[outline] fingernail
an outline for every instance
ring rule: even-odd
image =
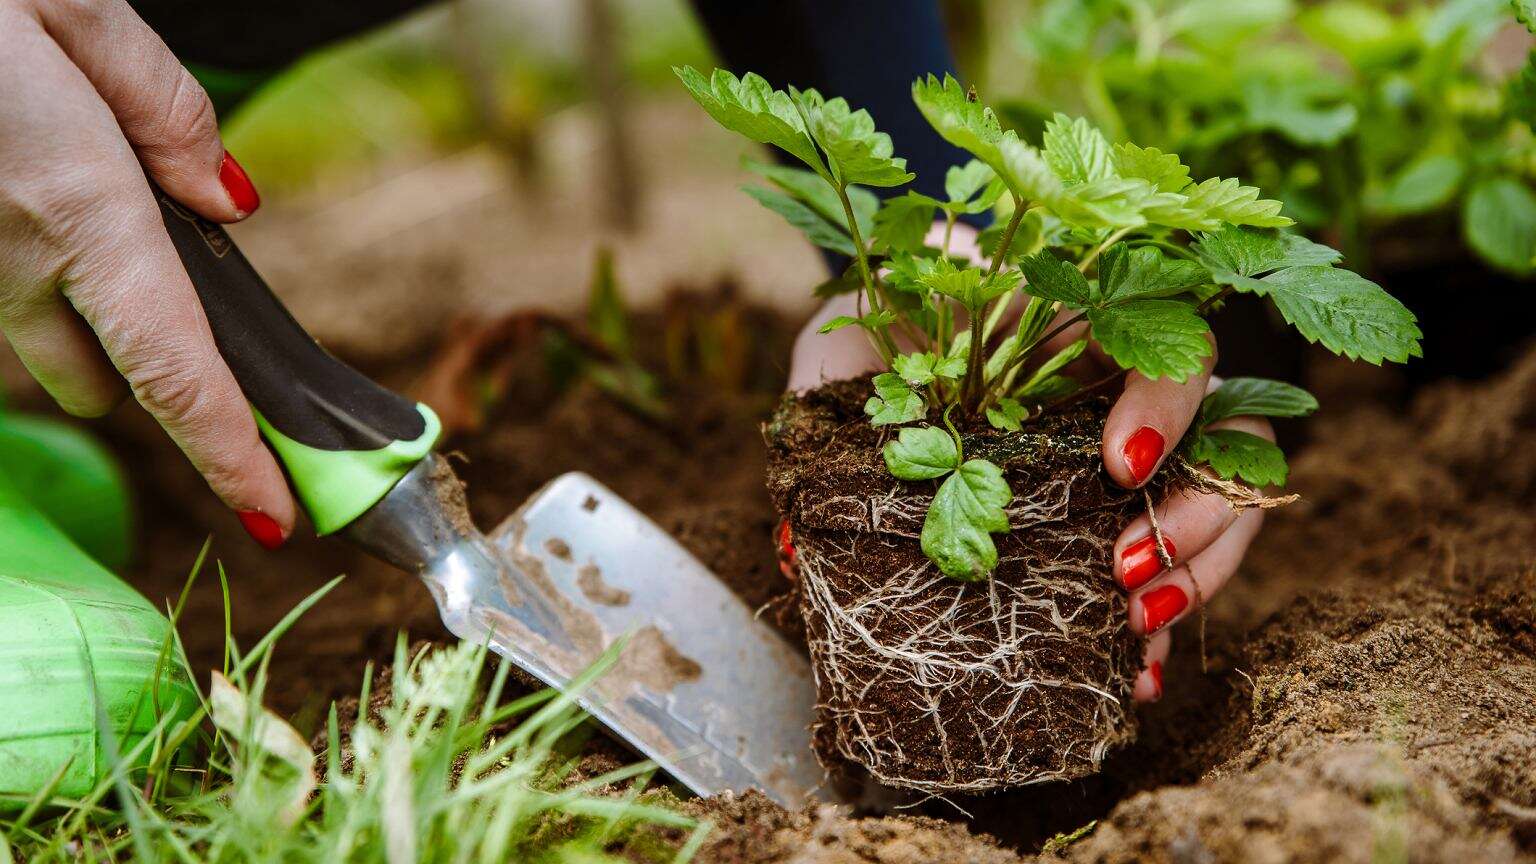
[[[1162,664],[1158,661],[1154,661],[1149,665],[1148,670],[1154,686],[1154,693],[1153,700],[1155,701],[1161,698],[1163,694],[1163,689]]]
[[[278,523],[266,514],[256,510],[239,511],[237,515],[242,525],[250,536],[257,542],[268,550],[274,550],[282,546],[286,540]]]
[[[1121,583],[1128,590],[1133,590],[1145,584],[1165,569],[1161,558],[1158,553],[1155,535],[1150,534],[1123,549],[1121,560]],[[1163,541],[1170,560],[1177,555],[1176,548],[1170,536],[1164,534]]]
[[[1188,601],[1182,589],[1174,585],[1166,585],[1142,595],[1141,602],[1143,607],[1144,635],[1150,635],[1165,626],[1185,609]]]
[[[781,572],[787,579],[794,581],[796,577],[795,566],[797,554],[793,544],[791,528],[787,520],[782,520],[779,524],[777,531],[778,551],[778,561]]]
[[[243,168],[226,149],[219,170],[219,178],[239,216],[244,217],[255,211],[260,205],[260,196]]]
[[[1122,455],[1135,484],[1139,486],[1149,477],[1164,454],[1165,440],[1162,434],[1152,427],[1143,426],[1130,436],[1123,448]]]

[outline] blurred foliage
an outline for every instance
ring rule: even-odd
[[[223,118],[226,142],[269,195],[304,191],[333,176],[356,176],[388,160],[456,150],[487,138],[491,123],[512,134],[527,134],[550,116],[587,98],[588,83],[583,77],[576,4],[455,0],[373,33],[321,50],[275,76],[243,105]],[[625,81],[639,98],[670,84],[670,65],[709,58],[707,42],[683,0],[612,0],[622,26]],[[476,86],[491,94],[493,116],[486,117],[476,107]]]
[[[1399,228],[1404,219],[1458,221],[1468,245],[1488,263],[1517,274],[1529,274],[1536,263],[1536,144],[1530,126],[1536,98],[1536,54],[1520,66],[1530,41],[1515,23],[1508,0],[1450,0],[1428,3],[1344,0],[1303,5],[1289,0],[1043,0],[1013,7],[1007,61],[989,63],[988,95],[1007,102],[1006,119],[1034,140],[1053,110],[1085,114],[1113,137],[1180,153],[1197,174],[1236,176],[1287,202],[1286,215],[1341,245],[1356,268],[1368,267],[1372,242]]]

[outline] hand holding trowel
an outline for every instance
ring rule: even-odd
[[[432,592],[446,627],[461,639],[483,642],[550,686],[564,687],[626,633],[632,637],[617,665],[586,692],[581,704],[610,729],[699,795],[758,787],[786,806],[798,806],[817,792],[823,777],[808,741],[815,689],[806,659],[661,529],[613,493],[582,473],[565,474],[547,485],[487,537],[468,518],[460,484],[445,460],[432,451],[440,426],[430,409],[383,388],[326,353],[291,316],[220,227],[196,216],[156,189],[166,227],[198,293],[218,346],[255,411],[263,436],[284,465],[300,500],[320,534],[340,533],[369,553],[420,576]]]

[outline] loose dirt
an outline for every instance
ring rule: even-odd
[[[1273,513],[1240,572],[1212,604],[1207,627],[1209,666],[1202,671],[1191,625],[1179,628],[1163,702],[1142,711],[1140,737],[1091,778],[1006,794],[931,802],[917,813],[874,820],[785,812],[754,798],[689,804],[719,814],[719,829],[698,861],[1006,861],[1097,821],[1092,830],[1047,857],[1071,861],[1536,861],[1536,350],[1487,383],[1441,385],[1419,395],[1408,410],[1372,405],[1360,390],[1324,403],[1308,447],[1294,457],[1291,487],[1303,500]],[[790,586],[777,568],[760,425],[774,407],[793,324],[751,307],[739,310],[753,343],[746,379],[722,395],[710,395],[696,365],[665,381],[671,419],[656,423],[622,407],[588,380],[555,389],[536,349],[509,364],[516,373],[480,432],[451,439],[476,519],[489,528],[556,472],[578,468],[592,473],[660,522],[751,602],[782,613]],[[274,555],[251,544],[143,413],[124,409],[102,429],[129,466],[141,509],[139,560],[129,576],[155,600],[176,594],[195,551],[209,534],[231,580],[235,635],[246,645],[332,574],[350,575],[285,638],[272,667],[272,701],[312,729],[325,705],[356,687],[364,662],[389,657],[399,628],[429,640],[446,638],[422,587],[331,542],[298,539]],[[195,668],[216,666],[224,619],[216,586],[205,582],[193,594],[181,629]],[[427,356],[370,363],[368,371],[406,387]],[[585,752],[598,766],[617,764],[623,753],[598,735]],[[664,312],[639,315],[640,327],[663,328]]]

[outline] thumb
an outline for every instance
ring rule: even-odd
[[[45,28],[106,103],[147,172],[168,194],[206,218],[224,223],[242,220],[260,206],[259,194],[241,166],[224,150],[214,109],[204,89],[148,25],[141,20],[125,0],[106,0],[96,3],[53,3],[34,0],[35,11]]]

